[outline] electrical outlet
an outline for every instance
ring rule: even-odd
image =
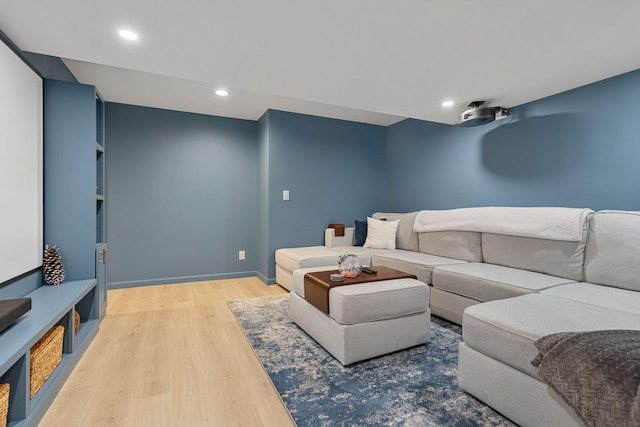
[[[239,260],[245,260],[245,252],[246,251],[243,250],[239,251]]]
[[[289,190],[283,190],[283,200],[285,201],[289,201],[290,199],[290,194]]]

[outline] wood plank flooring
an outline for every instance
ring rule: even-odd
[[[109,291],[107,315],[100,325],[100,330],[43,419],[39,426],[137,426],[269,426],[286,427],[294,424],[227,305],[226,301],[270,295],[285,294],[285,290],[276,285],[268,286],[255,277],[248,278],[142,287]]]

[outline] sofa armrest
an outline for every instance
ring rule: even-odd
[[[335,236],[335,229],[331,228],[327,228],[325,231],[325,247],[348,246],[352,246],[355,241],[355,227],[345,227],[345,231],[344,236]]]

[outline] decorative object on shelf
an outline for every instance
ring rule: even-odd
[[[43,260],[43,270],[45,283],[52,285],[58,285],[64,281],[65,275],[64,267],[61,261],[61,257],[59,249],[55,246],[46,245],[45,248]]]
[[[352,278],[356,277],[360,274],[362,267],[362,263],[359,257],[353,254],[344,254],[339,257],[339,272],[346,278]]]
[[[10,390],[10,384],[6,383],[2,383],[4,384],[0,384],[0,427],[6,427],[8,418],[8,409]]]
[[[60,362],[62,357],[62,349],[64,330],[64,326],[56,326],[51,329],[35,344],[31,347],[30,356],[30,397],[33,398],[53,372]]]

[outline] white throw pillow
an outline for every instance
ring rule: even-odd
[[[367,217],[367,227],[368,225],[367,237],[363,247],[379,249],[387,249],[396,250],[396,236],[399,223],[399,220],[391,221],[385,221]]]

